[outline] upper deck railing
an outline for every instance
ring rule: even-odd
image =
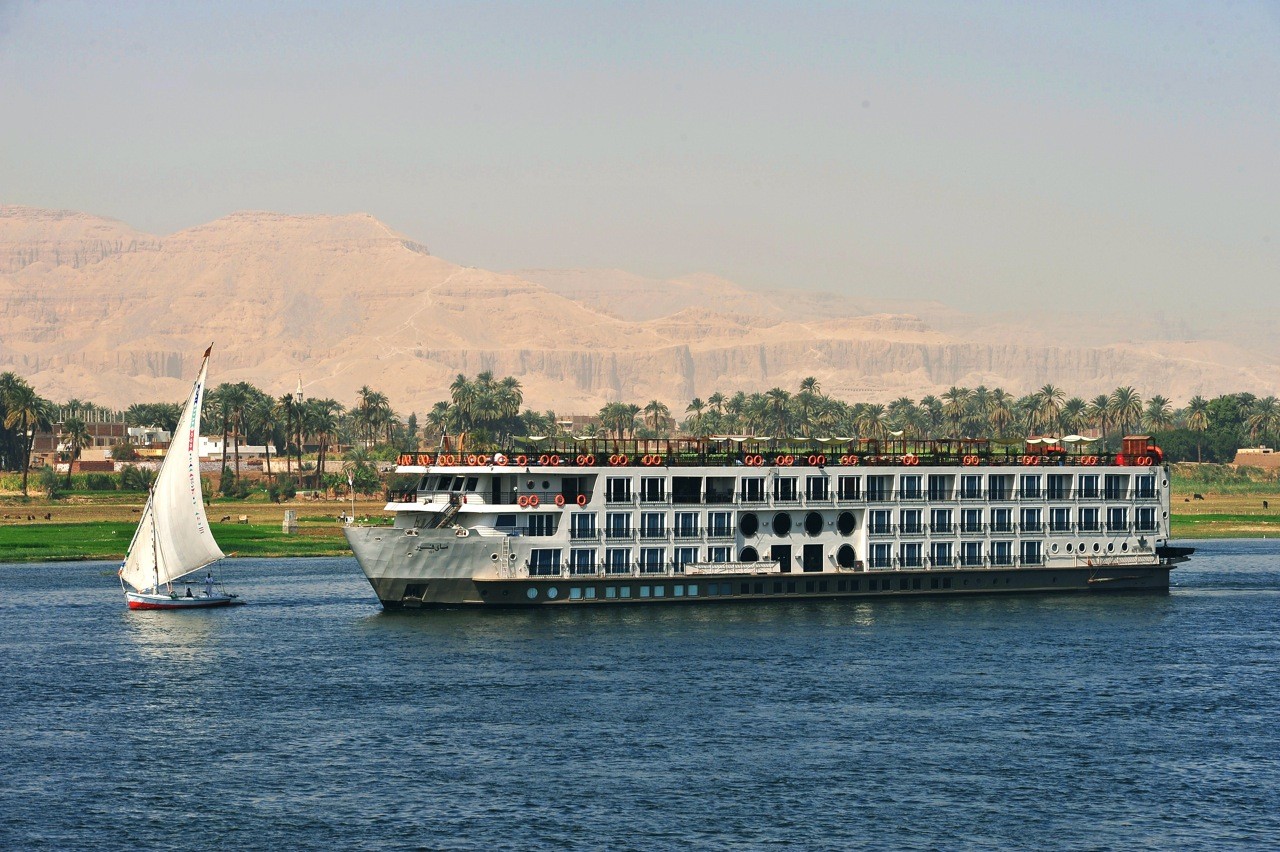
[[[1073,442],[1043,438],[1007,441],[980,439],[949,439],[933,440],[837,438],[800,440],[748,437],[719,437],[680,439],[519,439],[502,450],[475,452],[465,450],[465,440],[444,445],[439,452],[403,454],[397,459],[400,466],[536,467],[642,468],[697,467],[887,467],[938,466],[977,467],[986,465],[1053,466],[1151,466],[1163,463],[1163,452],[1144,436],[1128,436],[1119,453],[1090,451],[1085,440]]]

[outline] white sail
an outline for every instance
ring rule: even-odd
[[[198,570],[224,556],[212,534],[206,517],[201,486],[199,454],[200,416],[209,356],[206,351],[199,375],[185,406],[120,573],[125,582],[139,591],[159,586]]]

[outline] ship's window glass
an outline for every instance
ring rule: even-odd
[[[995,565],[1011,565],[1013,560],[1012,541],[992,541],[990,547],[991,564]]]
[[[714,536],[727,536],[732,535],[731,517],[731,513],[727,512],[712,512],[708,514],[708,534]]]
[[[1136,530],[1142,532],[1152,532],[1156,530],[1156,509],[1153,507],[1141,507],[1136,510]]]
[[[666,483],[665,478],[659,477],[646,477],[641,479],[641,500],[647,502],[661,502],[665,501],[665,491]]]
[[[570,516],[571,530],[571,538],[595,538],[597,534],[596,524],[597,516],[592,512],[575,512]]]
[[[804,528],[806,533],[811,536],[817,536],[823,531],[823,519],[821,514],[817,512],[811,512],[806,515],[804,523]]]
[[[498,528],[514,528],[516,525],[516,515],[497,515],[495,522],[495,526]]]
[[[1021,510],[1021,530],[1029,532],[1036,532],[1041,530],[1041,510],[1037,508],[1033,509],[1025,508]]]
[[[1127,495],[1127,475],[1115,474],[1109,474],[1104,477],[1104,499],[1112,500],[1117,499],[1124,499]]]
[[[591,600],[596,598],[596,589],[593,587],[588,587],[585,591],[585,595],[586,599]]]
[[[753,594],[763,594],[764,586],[764,582],[757,582],[753,584]]]
[[[856,563],[856,552],[852,546],[846,544],[841,546],[837,551],[836,560],[838,566],[844,568],[853,568]]]
[[[465,490],[469,492],[473,492],[476,490],[478,482],[478,477],[469,477],[466,479]]]
[[[606,551],[606,565],[608,573],[629,573],[630,569],[630,548],[608,548]]]
[[[624,587],[620,587],[619,592],[620,598],[626,599],[631,597],[631,587],[627,586],[622,586]]]
[[[1094,507],[1082,508],[1078,510],[1078,516],[1079,527],[1081,531],[1098,531],[1100,513],[1098,508]]]
[[[684,586],[678,584],[673,586],[673,596],[678,597],[684,596]]]
[[[528,518],[527,534],[531,536],[551,536],[555,534],[556,524],[556,520],[555,516],[546,514],[532,514]]]
[[[763,477],[747,477],[742,479],[741,484],[741,500],[744,502],[765,502],[765,481]]]
[[[1067,499],[1070,494],[1071,474],[1054,474],[1047,477],[1048,486],[1047,493],[1048,499],[1053,500]]]
[[[843,475],[838,478],[838,498],[842,500],[861,500],[861,478],[856,476]]]
[[[961,532],[982,532],[982,519],[983,511],[980,509],[963,509],[961,519]]]
[[[825,476],[810,476],[806,478],[806,498],[810,500],[825,500],[829,499],[829,479]]]
[[[930,515],[930,531],[934,534],[950,534],[952,531],[952,511],[949,509],[933,509]]]
[[[696,512],[678,512],[675,517],[675,535],[686,538],[699,536],[699,514]]]
[[[983,546],[981,542],[964,542],[961,546],[961,564],[965,566],[976,566],[983,564]]]
[[[1001,475],[997,474],[992,474],[988,476],[988,499],[995,500],[1006,500],[1010,498],[1010,486],[1009,482],[1012,478],[1012,476]]]
[[[463,489],[464,477],[458,476],[453,479],[450,488],[451,491],[460,491]]]
[[[1107,510],[1107,523],[1108,531],[1118,532],[1127,530],[1127,509],[1122,507],[1109,507]]]
[[[578,574],[585,574],[594,573],[596,553],[595,549],[572,549],[570,552],[570,563],[571,573]]]
[[[1069,531],[1070,527],[1070,509],[1066,507],[1055,507],[1050,509],[1050,527],[1052,531]]]
[[[1039,541],[1023,541],[1021,544],[1021,562],[1025,565],[1039,565],[1042,560],[1042,543]]]
[[[675,566],[677,571],[683,571],[686,565],[697,562],[698,547],[678,547],[675,551]]]
[[[930,562],[933,567],[950,567],[952,563],[952,550],[953,546],[951,543],[935,542],[931,544]]]
[[[631,523],[631,517],[630,513],[621,512],[623,513],[608,513],[606,517],[606,526],[607,536],[613,538],[626,538],[630,537]]]
[[[852,512],[842,512],[837,519],[837,529],[842,536],[850,536],[854,532],[856,525],[856,519]]]
[[[571,587],[569,591],[569,598],[572,600],[582,600],[582,592],[583,590],[579,587]]]
[[[952,588],[952,579],[949,577],[943,577],[943,588]]]
[[[1039,498],[1042,496],[1041,491],[1041,476],[1037,474],[1023,474],[1021,478],[1020,488],[1021,496],[1025,499]]]
[[[891,526],[890,521],[891,513],[887,510],[874,510],[869,513],[868,524],[868,531],[874,534],[886,534],[891,532]]]
[[[1013,532],[1012,510],[1007,508],[991,509],[991,529],[995,532]]]
[[[726,546],[718,546],[709,548],[708,552],[709,556],[709,561],[715,563],[721,563],[730,561],[731,557],[731,549]]]
[[[607,502],[630,502],[631,498],[631,481],[629,478],[609,477],[606,483],[606,498]]]
[[[759,528],[759,523],[757,515],[751,512],[747,512],[742,515],[739,521],[739,529],[744,537],[750,537],[755,536]]]
[[[773,517],[772,524],[772,530],[776,535],[783,536],[788,535],[791,529],[792,523],[790,515],[785,513],[778,513]]]
[[[887,568],[892,567],[892,545],[888,543],[877,543],[870,545],[869,551],[870,567],[875,568]]]
[[[617,587],[610,586],[605,588],[605,595],[606,599],[613,599],[617,597]]]
[[[899,558],[902,567],[921,567],[923,562],[922,555],[922,545],[917,542],[912,543],[903,543],[900,548]]]
[[[641,514],[640,536],[646,538],[661,538],[665,537],[665,515],[661,512],[645,512]]]
[[[1153,498],[1155,495],[1155,483],[1156,479],[1154,475],[1140,475],[1135,477],[1135,496],[1138,498]]]
[[[687,594],[691,597],[698,596],[698,587],[695,583],[687,586]]]
[[[933,500],[943,500],[950,499],[950,494],[949,477],[945,475],[935,475],[931,474],[928,478],[928,499]]]
[[[1099,476],[1096,474],[1082,474],[1079,478],[1079,496],[1085,498],[1097,498],[1099,494]]]
[[[916,509],[908,509],[900,511],[900,528],[902,533],[907,534],[917,534],[923,532],[923,524],[922,520],[923,514],[922,510]]]
[[[654,587],[654,597],[663,597],[665,593],[665,587],[660,585]]]
[[[642,598],[646,598],[650,597],[651,591],[651,587],[646,585],[641,585],[639,591],[639,596]]]
[[[901,475],[901,497],[904,499],[919,499],[923,497],[922,485],[923,477],[919,475]]]
[[[867,477],[867,501],[883,502],[892,499],[892,487],[893,475],[877,475]]]
[[[739,587],[739,594],[744,594],[742,595],[750,594],[750,583],[741,583]]]
[[[961,484],[960,495],[962,499],[980,499],[982,495],[982,479],[981,475],[965,475],[961,477]]]
[[[739,561],[746,562],[755,562],[759,561],[758,551],[753,547],[746,547],[742,549]]]
[[[538,594],[538,590],[535,588],[529,588],[526,593],[528,598],[532,600],[537,598]]]
[[[657,573],[664,570],[665,552],[664,548],[651,548],[647,547],[640,549],[640,565],[642,572],[649,573]]]
[[[798,500],[798,494],[797,477],[780,477],[775,480],[774,491],[775,500],[781,501],[792,502]]]
[[[542,548],[535,548],[530,551],[529,562],[529,574],[534,575],[550,575],[559,573],[561,553],[560,549]]]

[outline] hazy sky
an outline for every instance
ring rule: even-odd
[[[663,277],[706,270],[752,286],[803,287],[981,305],[985,300],[1060,301],[1107,310],[1157,301],[1185,316],[1206,298],[1249,297],[1280,307],[1280,3],[731,3],[38,3],[0,2],[0,202],[89,210],[161,235],[242,209],[371,213],[451,261],[495,269],[603,266]]]

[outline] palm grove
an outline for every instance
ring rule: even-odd
[[[1110,444],[1126,433],[1141,431],[1156,435],[1171,460],[1231,462],[1237,447],[1280,438],[1280,400],[1245,393],[1193,398],[1180,409],[1159,393],[1145,399],[1131,386],[1086,399],[1050,384],[1018,398],[1001,388],[957,387],[916,400],[903,396],[888,403],[843,401],[824,394],[817,379],[806,377],[794,391],[776,387],[763,392],[716,393],[689,401],[679,422],[667,405],[657,399],[643,404],[608,402],[578,432],[579,436],[653,438],[723,434],[802,438],[812,437],[1007,438],[1036,434],[1058,435],[1095,430]],[[502,444],[515,437],[566,434],[554,411],[536,412],[523,407],[523,391],[518,379],[483,372],[472,378],[459,374],[450,387],[449,398],[435,403],[420,426],[416,414],[399,416],[385,393],[363,386],[349,407],[331,398],[274,397],[247,382],[221,384],[206,395],[202,415],[206,434],[222,436],[221,491],[243,495],[241,447],[268,444],[276,453],[265,458],[267,478],[314,488],[345,487],[349,476],[361,491],[379,487],[374,462],[466,433],[469,446],[480,448]],[[35,434],[55,431],[65,459],[73,461],[92,440],[84,419],[96,406],[75,399],[55,406],[14,373],[0,373],[0,467],[19,472],[25,494]],[[140,403],[122,413],[126,424],[174,430],[181,411],[178,403]],[[345,446],[340,467],[332,464],[332,453]],[[129,445],[116,449],[115,458],[130,458]]]

